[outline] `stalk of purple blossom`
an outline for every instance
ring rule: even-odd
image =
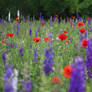
[[[89,19],[87,20],[88,26],[91,25],[91,20]]]
[[[44,16],[42,16],[41,20],[44,21]]]
[[[16,34],[19,34],[19,22],[17,25],[17,30]]]
[[[5,52],[2,53],[2,59],[4,64],[4,68],[6,65],[6,57],[7,53]]]
[[[0,22],[1,24],[2,20],[0,17]]]
[[[14,46],[13,42],[12,44],[11,42],[10,47],[13,48]]]
[[[33,83],[32,80],[25,82],[23,79],[22,84],[23,89],[24,87],[24,92],[32,92]]]
[[[51,22],[49,20],[49,25],[52,26]]]
[[[33,18],[31,18],[31,22],[33,22]]]
[[[32,33],[32,29],[30,27],[29,32],[30,37]]]
[[[17,42],[15,45],[15,48],[18,48]]]
[[[29,15],[27,18],[28,22],[30,19]]]
[[[70,81],[69,88],[68,92],[86,92],[85,89],[86,76],[85,75],[85,67],[83,63],[83,59],[81,57],[77,57],[75,60],[75,61],[72,65],[73,70]]]
[[[86,49],[86,55],[87,59],[86,60],[86,64],[88,76],[90,78],[92,78],[92,39],[91,37],[88,41],[88,45]]]
[[[53,23],[55,20],[55,15],[52,19]]]
[[[65,18],[63,21],[63,26],[65,23]]]
[[[19,56],[24,56],[24,49],[22,47],[19,51]]]
[[[83,16],[83,23],[85,23],[85,18]]]
[[[50,32],[49,31],[48,36],[51,40],[52,41],[48,42],[48,44],[51,48],[52,45],[52,42],[53,38],[52,37],[52,33]]]
[[[5,66],[6,69],[4,77],[4,92],[14,92],[14,90],[12,84],[13,71],[13,69],[12,71],[13,65],[9,65]]]
[[[84,34],[84,37],[86,40],[87,36],[87,29]]]
[[[53,72],[53,71],[52,67],[54,63],[53,58],[54,52],[52,51],[52,47],[48,49],[47,47],[45,50],[45,58],[43,62],[44,66],[43,67],[45,75],[47,75],[52,72]]]
[[[38,31],[36,31],[35,36],[36,38],[38,35]]]
[[[90,31],[92,31],[92,27],[90,27]]]
[[[51,22],[52,20],[52,15],[50,18]]]
[[[30,44],[30,49],[32,49],[32,44]]]
[[[72,37],[69,38],[72,43]]]
[[[35,48],[34,51],[34,57],[33,61],[37,62],[38,61],[37,58],[37,48]]]

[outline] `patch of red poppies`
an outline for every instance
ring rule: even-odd
[[[44,26],[45,23],[43,22],[41,22],[41,26]]]
[[[61,34],[57,37],[61,40],[62,40],[62,41],[67,39],[67,35],[63,34]]]
[[[75,16],[72,16],[73,19],[75,19]]]
[[[3,43],[6,41],[2,40],[0,42]]]
[[[20,20],[18,19],[20,18],[16,18],[16,21]]]
[[[85,48],[88,46],[88,40],[84,39],[83,41],[82,39],[81,45],[84,49]]]
[[[60,82],[60,78],[56,77],[53,77],[52,80],[52,82],[58,84]]]
[[[72,21],[71,23],[70,21],[69,25],[73,25]]]
[[[69,33],[66,31],[64,31],[64,33]]]
[[[80,27],[84,26],[85,24],[82,22],[78,22],[77,26]]]
[[[44,40],[46,42],[50,42],[52,40],[48,37],[45,37]]]
[[[9,37],[13,37],[15,35],[12,33],[7,33],[6,36]]]
[[[60,16],[57,14],[54,16],[57,18]]]
[[[33,37],[33,41],[37,43],[40,42],[40,38],[35,37],[34,39]]]
[[[71,78],[71,75],[73,71],[73,69],[68,63],[67,65],[64,69],[63,72],[63,76],[67,78]]]
[[[82,28],[79,30],[82,34],[85,33],[86,29]]]

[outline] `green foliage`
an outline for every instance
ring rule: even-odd
[[[17,14],[16,16],[16,13],[18,9],[20,10],[22,15],[25,16],[26,16],[30,15],[31,17],[34,16],[37,18],[39,17],[40,13],[41,11],[42,13],[46,18],[46,16],[49,17],[52,15],[58,14],[62,16],[68,16],[75,15],[77,11],[81,16],[92,16],[91,7],[92,9],[91,5],[92,7],[92,1],[90,0],[47,0],[49,1],[45,0],[25,0],[27,1],[23,0],[0,0],[0,17],[4,17],[5,18],[8,14],[9,10],[10,12],[11,10],[12,18],[16,18]]]

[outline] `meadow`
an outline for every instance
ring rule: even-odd
[[[60,24],[57,18],[56,17],[54,21],[53,22],[50,18],[48,21],[42,20],[36,21],[38,20],[23,20],[20,22],[17,21],[9,22],[2,20],[1,19],[0,26],[0,92],[70,92],[69,90],[69,89],[73,90],[71,92],[91,92],[92,88],[92,77],[88,77],[88,72],[86,64],[87,56],[87,46],[83,46],[81,41],[85,39],[89,41],[89,40],[92,36],[92,19],[86,19],[86,21],[83,26],[78,25],[79,21],[83,23],[83,17],[79,20],[70,18],[65,21],[65,19],[61,20]],[[83,33],[79,31],[82,28],[86,29]],[[78,62],[83,61],[79,65],[75,63],[76,59]],[[72,72],[76,71],[75,70],[77,71],[74,78]],[[64,34],[65,36],[66,37],[61,38],[60,34]],[[80,81],[85,77],[85,81],[84,82]],[[90,59],[91,65],[92,65],[92,59]],[[82,77],[82,74],[84,68],[84,74]],[[90,76],[92,76],[92,72],[91,71]],[[74,83],[69,83],[72,81]],[[90,69],[92,70],[92,66],[91,67]],[[92,58],[92,56],[89,57]],[[75,64],[75,66],[72,65]]]

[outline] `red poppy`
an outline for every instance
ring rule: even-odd
[[[70,40],[66,40],[65,43],[71,43],[71,41]]]
[[[9,37],[13,37],[15,35],[12,33],[7,33],[6,36]]]
[[[72,16],[73,19],[75,19],[75,16]]]
[[[77,26],[79,27],[84,26],[84,23],[82,22],[78,22]]]
[[[85,33],[86,29],[82,28],[79,30],[82,34]]]
[[[69,19],[69,17],[66,17],[66,19]]]
[[[81,45],[83,48],[87,47],[88,43],[88,42],[85,38],[83,41],[82,39]]]
[[[44,22],[41,22],[41,26],[44,26]]]
[[[45,37],[44,40],[45,42],[49,42],[50,40],[50,38],[49,37]]]
[[[4,43],[4,40],[1,40],[1,43]]]
[[[33,37],[33,41],[36,42],[40,42],[40,38],[35,37],[34,39]]]
[[[53,82],[57,84],[60,82],[60,78],[54,77],[52,78],[52,82]]]
[[[91,19],[92,17],[89,17],[88,15],[88,19]]]
[[[57,19],[59,15],[57,14],[55,16]]]
[[[61,34],[57,37],[62,40],[62,41],[67,39],[67,36],[65,34]]]
[[[70,24],[69,22],[69,25],[73,25],[72,21]]]
[[[18,19],[20,18],[16,18],[16,21],[20,20]]]
[[[72,75],[73,68],[68,64],[64,69],[63,73],[64,77],[69,78],[71,78],[71,73]]]
[[[64,33],[69,33],[66,31],[64,31]]]

